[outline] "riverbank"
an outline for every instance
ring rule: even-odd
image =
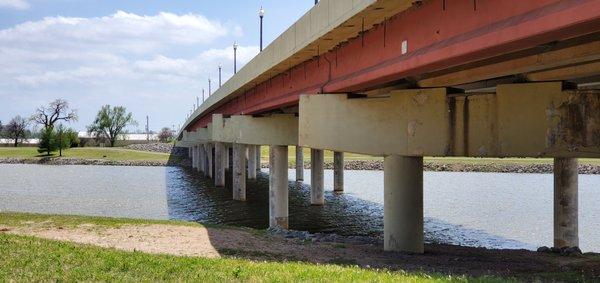
[[[189,162],[186,158],[185,149],[177,148],[173,149],[171,144],[164,147],[150,144],[144,148],[153,150],[136,150],[128,148],[95,148],[91,147],[81,148],[72,148],[63,151],[63,157],[58,157],[57,151],[50,156],[41,155],[37,152],[37,148],[0,148],[0,164],[32,164],[55,165],[93,165],[116,166],[189,166]],[[162,152],[169,148],[169,153]]]
[[[424,164],[424,171],[441,172],[477,172],[500,173],[537,173],[548,174],[553,173],[553,165],[548,163],[513,163],[507,162],[499,163],[491,162],[487,163],[481,162],[472,163],[466,162],[455,162],[451,160],[443,161],[440,160],[432,161],[425,159]],[[344,162],[345,170],[351,170],[382,171],[384,166],[382,160],[350,160]],[[579,165],[579,174],[600,174],[600,165],[583,163]],[[324,161],[324,168],[327,170],[333,170],[333,161]],[[268,163],[263,161],[260,166],[263,168],[268,168]],[[310,169],[310,162],[305,162],[304,169]],[[288,168],[295,169],[295,163],[290,163]]]
[[[121,148],[73,148],[63,152],[64,157],[48,156],[40,156],[35,148],[0,148],[0,164],[32,164],[55,165],[92,165],[115,166],[179,166],[188,167],[192,165],[188,157],[186,148],[175,147],[171,144],[139,144]],[[436,172],[478,172],[501,173],[536,173],[549,174],[553,172],[552,159],[511,158],[440,158],[424,157],[424,170]],[[382,158],[353,154],[346,154],[344,165],[346,170],[383,170],[383,162]],[[579,174],[600,174],[600,159],[580,159]],[[328,170],[333,169],[333,157],[330,151],[326,151],[324,168]],[[289,169],[295,168],[295,156],[294,147],[290,147]],[[261,163],[261,168],[268,168],[268,161],[265,153],[268,149],[262,147],[263,159]],[[310,162],[306,161],[304,165],[304,169],[310,169]],[[309,155],[305,151],[305,157]]]
[[[0,262],[0,278],[10,281],[78,281],[82,280],[105,281],[129,279],[135,281],[191,280],[203,277],[221,281],[239,280],[246,281],[393,281],[424,280],[459,281],[470,280],[495,281],[512,279],[523,280],[592,280],[600,278],[600,255],[594,254],[564,256],[520,250],[494,250],[443,245],[426,245],[424,255],[383,252],[380,245],[357,240],[350,241],[339,238],[317,241],[276,232],[174,221],[154,221],[73,216],[42,215],[0,212]]]

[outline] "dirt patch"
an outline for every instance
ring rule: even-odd
[[[384,252],[380,245],[366,244],[308,242],[297,239],[289,239],[281,236],[244,229],[212,228],[158,224],[146,225],[127,225],[116,228],[84,224],[75,228],[57,227],[42,227],[38,225],[32,225],[25,227],[0,227],[1,232],[34,236],[49,239],[92,245],[129,251],[138,251],[157,254],[168,254],[182,256],[197,256],[213,258],[228,256],[259,260],[293,260],[317,263],[329,263],[395,270],[437,272],[446,274],[479,276],[484,275],[513,276],[529,278],[541,273],[574,272],[585,275],[589,278],[599,278],[600,257],[588,255],[578,256],[563,256],[520,250],[494,250],[443,245],[426,245],[425,255],[418,255],[402,253]]]

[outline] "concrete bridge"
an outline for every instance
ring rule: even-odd
[[[206,100],[188,119],[178,136],[178,145],[189,147],[194,167],[214,180],[216,186],[225,186],[225,170],[232,170],[234,198],[244,202],[246,178],[255,178],[260,162],[260,145],[270,146],[270,227],[288,228],[288,146],[311,148],[311,203],[324,206],[323,179],[324,150],[335,151],[335,190],[343,190],[343,152],[350,152],[384,157],[384,250],[423,252],[423,156],[506,157],[554,157],[554,246],[559,247],[578,246],[578,158],[600,158],[600,15],[600,0],[537,0],[515,1],[476,0],[322,0]],[[302,151],[297,149],[296,180],[303,180]],[[233,168],[229,168],[230,149],[232,148]]]

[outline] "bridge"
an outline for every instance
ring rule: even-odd
[[[324,150],[334,150],[334,189],[343,192],[343,153],[348,152],[384,157],[384,250],[423,253],[423,156],[500,157],[554,157],[554,244],[557,248],[578,246],[578,158],[599,158],[600,151],[600,0],[537,0],[515,1],[475,0],[322,0],[246,65],[193,112],[178,134],[178,146],[189,147],[194,169],[213,179],[217,187],[225,186],[225,170],[232,170],[233,198],[244,202],[246,179],[255,177],[260,164],[260,146],[269,146],[269,179],[270,227],[288,229],[288,146],[311,148],[311,204],[324,206],[323,172]],[[303,181],[303,150],[297,150],[296,180]]]

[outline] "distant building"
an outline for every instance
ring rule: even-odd
[[[139,144],[148,142],[153,143],[158,141],[158,134],[148,134],[150,135],[142,134],[121,134],[117,139],[115,146],[124,146],[132,144]],[[105,146],[109,146],[109,142],[101,139],[99,140],[95,138],[87,132],[78,132],[78,138],[79,136],[81,146],[98,146],[102,147]]]
[[[21,144],[20,142],[19,145],[20,146],[37,146],[39,142],[39,139],[25,139],[27,140],[22,140]],[[14,139],[0,139],[0,147],[10,147],[14,146]]]

